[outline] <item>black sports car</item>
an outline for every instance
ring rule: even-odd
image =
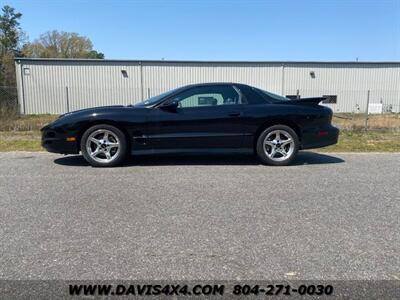
[[[223,151],[245,152],[252,151],[257,154],[263,163],[273,165],[287,165],[294,159],[299,149],[317,148],[337,143],[339,130],[331,125],[332,113],[331,109],[317,104],[325,98],[311,98],[291,100],[248,85],[232,83],[211,83],[191,85],[172,90],[132,106],[110,106],[85,109],[62,115],[55,121],[42,128],[42,144],[48,151],[66,154],[76,154],[81,151],[85,159],[93,166],[99,167],[119,165],[127,155],[193,152],[209,152],[214,153]]]

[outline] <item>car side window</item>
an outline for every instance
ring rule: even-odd
[[[181,93],[174,97],[174,100],[178,101],[178,108],[184,108],[205,107],[214,106],[231,105],[240,104],[241,101],[239,93],[231,86],[207,86],[195,87],[185,91]]]
[[[242,85],[244,86],[240,86],[240,89],[242,93],[243,93],[245,97],[245,101],[244,102],[251,105],[262,104],[268,103],[261,93],[257,92],[253,87]]]

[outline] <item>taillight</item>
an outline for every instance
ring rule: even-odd
[[[326,136],[329,134],[328,131],[319,131],[317,135],[319,136],[317,137],[321,137]]]

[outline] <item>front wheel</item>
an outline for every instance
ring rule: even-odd
[[[291,163],[295,157],[298,151],[299,145],[299,140],[297,135],[295,131],[289,127],[284,125],[276,125],[268,128],[262,132],[258,138],[256,147],[256,151],[258,156],[262,162],[266,164],[278,166],[282,166],[287,165]]]
[[[127,144],[125,136],[123,132],[114,126],[103,124],[105,125],[97,125],[90,128],[83,134],[81,141],[81,151],[86,161],[95,167],[112,167],[121,163],[125,158],[127,151]]]

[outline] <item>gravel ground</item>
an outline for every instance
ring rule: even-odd
[[[47,153],[11,152],[0,154],[0,277],[4,279],[198,279],[330,279],[400,279],[400,228],[399,223],[400,201],[400,153],[384,154],[322,154],[303,152],[292,167],[266,167],[250,156],[227,156],[145,157],[132,159],[125,166],[109,169],[90,168],[80,156],[60,156]]]

